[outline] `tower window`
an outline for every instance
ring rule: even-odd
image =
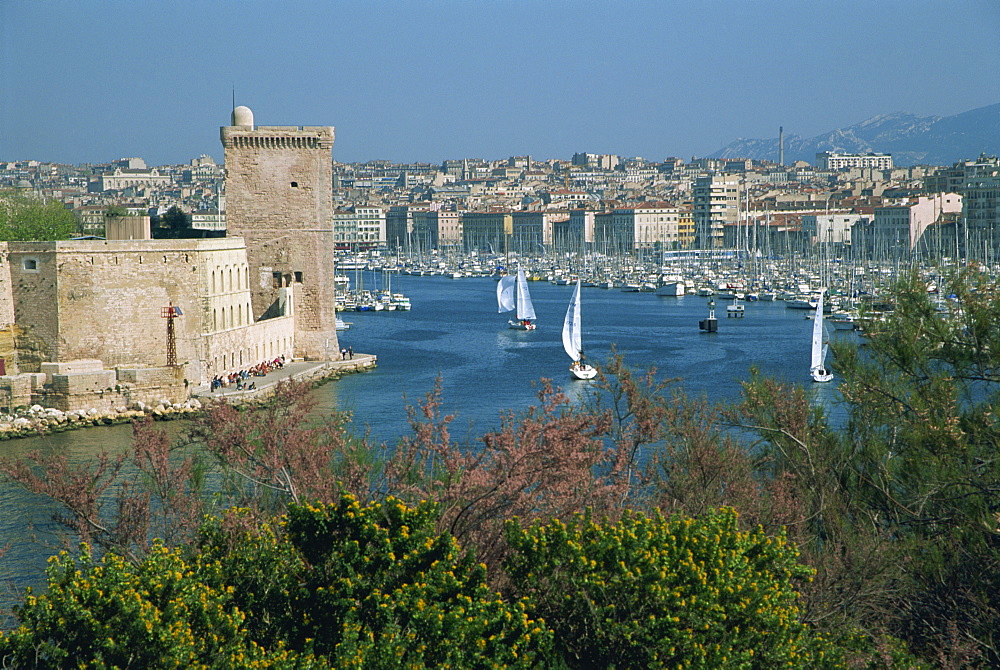
[[[303,277],[303,273],[300,271],[296,271],[294,274],[294,278],[296,283],[302,283]]]
[[[22,270],[29,272],[39,272],[38,264],[38,260],[35,258],[24,258],[22,261]]]
[[[291,183],[291,187],[293,188],[297,188],[298,187],[298,183],[296,181],[292,181]]]

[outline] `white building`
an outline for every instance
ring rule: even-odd
[[[719,248],[723,246],[725,225],[737,222],[739,218],[739,204],[742,192],[740,177],[736,175],[720,174],[700,175],[695,181],[692,192],[693,202],[693,218],[695,229],[695,245],[701,249]]]
[[[847,154],[825,151],[816,154],[816,165],[818,170],[825,171],[834,171],[853,168],[869,168],[881,170],[891,170],[893,166],[891,154],[879,153],[855,154]]]
[[[334,241],[337,249],[364,250],[383,248],[386,243],[386,218],[385,211],[380,207],[357,205],[346,210],[335,210],[333,217]]]
[[[107,191],[112,190],[116,191],[131,187],[166,187],[172,183],[172,179],[169,175],[161,174],[156,168],[148,169],[141,168],[133,169],[124,169],[119,167],[110,173],[100,175],[100,191]]]
[[[825,214],[803,214],[801,222],[803,234],[811,237],[813,244],[851,245],[851,228],[863,218],[869,218],[868,216],[847,211],[832,211]]]
[[[610,219],[604,219],[601,226],[595,226],[595,242],[602,248],[624,252],[645,248],[674,248],[679,245],[679,208],[667,202],[644,202],[634,206],[615,208]]]

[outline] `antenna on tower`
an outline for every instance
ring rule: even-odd
[[[232,91],[232,108],[234,111],[236,106],[235,103],[235,86],[233,86]]]

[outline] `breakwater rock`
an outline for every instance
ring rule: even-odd
[[[191,398],[182,403],[171,403],[165,400],[152,404],[137,402],[125,409],[113,410],[84,409],[67,411],[35,405],[17,410],[12,414],[0,414],[0,440],[34,436],[48,432],[57,432],[93,426],[110,425],[130,422],[149,416],[157,420],[166,420],[180,418],[189,418],[203,410],[203,403],[196,398]]]

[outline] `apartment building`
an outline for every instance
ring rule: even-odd
[[[941,222],[946,216],[960,213],[963,209],[963,197],[954,193],[939,193],[928,196],[920,196],[903,203],[874,208],[874,216],[870,244],[866,250],[874,257],[892,257],[916,251],[919,244],[924,248],[934,248],[938,246],[931,241],[923,239],[929,228]]]
[[[966,257],[995,262],[994,251],[1000,248],[1000,173],[987,176],[975,177],[967,180],[963,186],[963,207],[962,212],[965,225],[965,240]]]
[[[425,210],[416,210],[412,212],[412,230],[410,243],[412,248],[418,244],[420,249],[439,249],[460,247],[462,243],[462,217],[460,212],[454,210],[432,209]]]
[[[721,248],[723,245],[725,225],[738,221],[740,211],[739,206],[742,190],[741,179],[736,175],[714,173],[699,176],[695,181],[692,191],[693,209],[692,213],[695,230],[695,246],[702,249]]]
[[[879,170],[890,170],[894,167],[891,154],[881,153],[851,154],[844,154],[836,152],[825,151],[816,154],[816,166],[819,171],[835,171],[853,168],[869,168]]]
[[[334,242],[337,250],[354,250],[363,251],[386,248],[386,216],[384,210],[380,207],[357,205],[345,210],[335,210],[333,216]]]
[[[494,211],[472,211],[464,212],[462,216],[463,246],[466,251],[473,251],[495,253],[504,253],[508,251],[508,242],[513,234],[513,211],[501,209]]]
[[[552,247],[557,252],[581,252],[594,240],[595,212],[591,210],[575,209],[570,211],[568,217],[560,221],[552,222]]]

